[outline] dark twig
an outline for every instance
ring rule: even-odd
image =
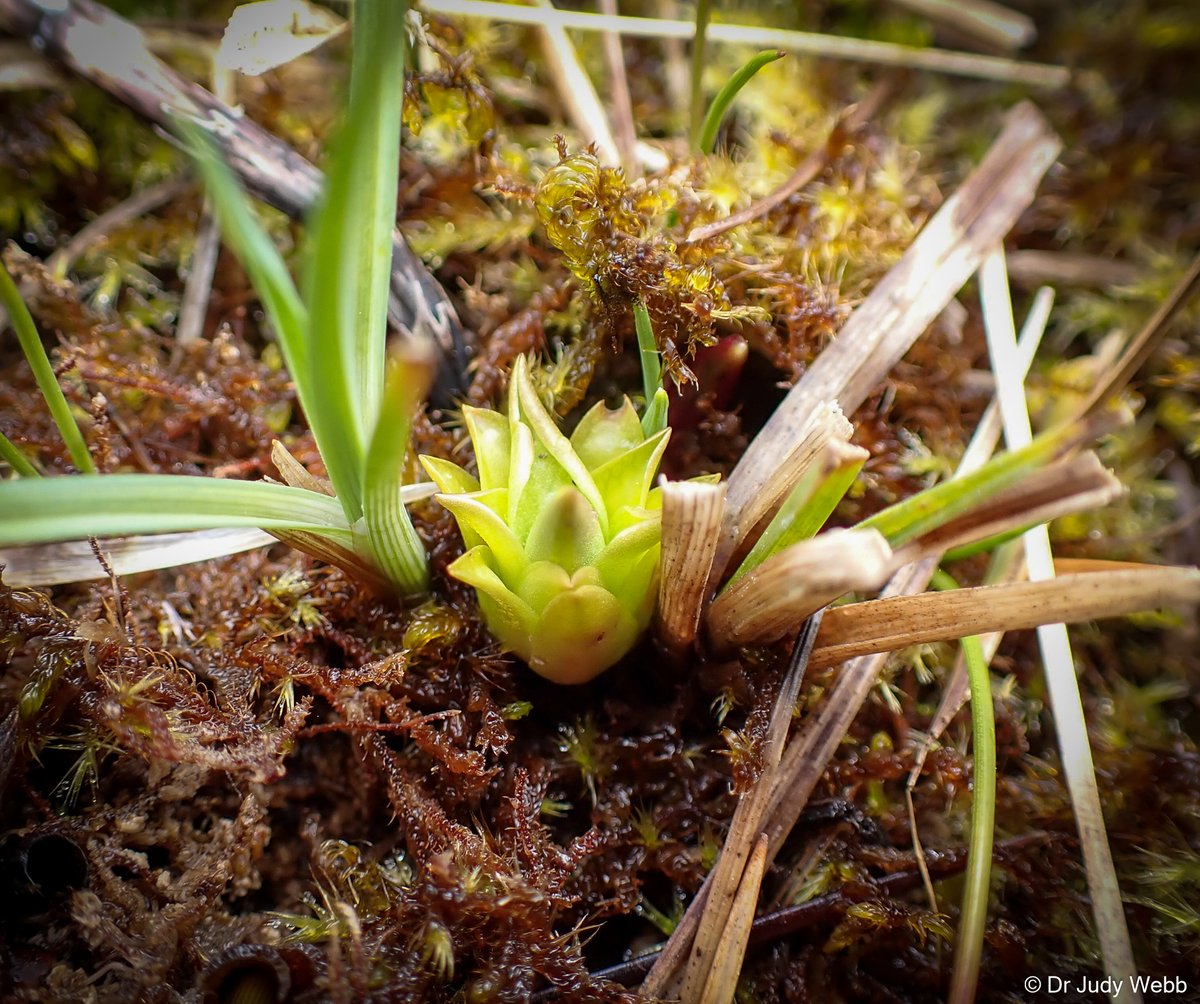
[[[325,182],[320,171],[281,140],[231,108],[202,87],[182,77],[150,52],[138,27],[93,0],[71,0],[66,4],[44,5],[34,0],[0,0],[0,28],[27,39],[32,47],[100,87],[156,125],[169,130],[175,117],[188,116],[207,128],[244,185],[258,197],[295,218],[302,218],[315,204]],[[397,233],[393,246],[392,296],[388,314],[397,328],[427,327],[438,340],[443,355],[433,396],[436,403],[447,404],[465,389],[466,348],[463,327],[443,289]]]

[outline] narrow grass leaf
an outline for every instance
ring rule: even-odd
[[[829,442],[820,461],[805,472],[730,581],[734,580],[756,568],[769,558],[795,543],[811,538],[820,530],[857,476],[869,454],[865,449],[834,439]]]
[[[352,534],[336,499],[271,482],[251,482],[173,475],[115,474],[13,480],[4,484],[4,505],[0,517],[0,547],[100,537],[122,536],[232,527],[257,527],[261,529],[301,529],[328,536],[349,545]]]
[[[699,146],[702,153],[709,153],[713,151],[720,127],[737,93],[765,66],[787,55],[782,50],[765,50],[752,57],[730,77],[710,104],[700,133]]]
[[[81,433],[55,375],[52,365],[43,346],[32,317],[7,269],[0,262],[0,303],[7,312],[25,357],[33,372],[36,382],[66,445],[73,464],[82,473],[95,473],[95,467]],[[11,455],[6,452],[5,459],[11,461]]]
[[[1075,422],[1044,433],[1023,448],[998,455],[976,470],[929,488],[872,516],[859,525],[878,530],[895,547],[927,534],[990,500],[995,495],[1050,464],[1091,434],[1082,422]]]
[[[24,478],[38,478],[40,474],[29,460],[4,434],[0,432],[0,459],[4,460],[17,475]]]
[[[222,236],[238,257],[260,299],[277,337],[279,346],[305,412],[316,433],[319,418],[311,409],[312,394],[307,343],[308,315],[284,260],[256,216],[247,197],[213,142],[199,125],[180,118],[176,126],[205,184],[220,225]]]
[[[971,817],[968,861],[959,926],[955,937],[955,964],[951,1000],[959,1002],[973,1001],[986,926],[992,853],[994,838],[997,771],[995,725],[988,660],[979,636],[971,635],[961,639],[961,647],[967,668],[971,701],[973,763]],[[940,569],[934,572],[931,582],[936,590],[958,589],[957,581]]]
[[[642,371],[645,408],[641,421],[644,436],[650,437],[663,430],[667,423],[667,396],[661,385],[661,367],[658,349],[649,315],[644,303],[637,301],[633,308]]]
[[[317,438],[331,479],[352,523],[363,514],[363,472],[370,437],[384,391],[386,315],[396,201],[406,39],[405,18],[408,5],[400,0],[360,0],[353,10],[351,83],[347,118],[332,148],[324,203],[316,215],[311,257],[307,265],[305,286],[313,327],[311,354],[314,401],[325,423],[324,440]]]

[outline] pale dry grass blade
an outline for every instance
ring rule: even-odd
[[[915,644],[956,639],[966,635],[1034,628],[1047,623],[1086,621],[1200,603],[1200,570],[1163,566],[1151,570],[1107,571],[1069,575],[1053,580],[972,587],[946,592],[888,597],[839,607],[827,612],[811,662],[812,668],[823,668],[864,655],[898,650]]]
[[[107,539],[103,542],[104,552],[115,575],[127,575],[229,556],[274,543],[276,539],[264,531],[250,528],[226,528],[200,531]],[[85,540],[0,549],[0,565],[4,566],[2,577],[5,584],[14,587],[45,586],[107,578],[110,574],[98,562],[90,542]]]
[[[790,546],[726,587],[714,601],[705,620],[711,641],[722,649],[739,645],[768,643],[788,635],[810,614],[847,592],[873,592],[881,588],[894,569],[894,554],[882,535],[875,530],[832,530]]]
[[[722,516],[725,492],[725,485],[686,481],[662,483],[662,557],[657,618],[660,637],[673,649],[681,649],[690,645],[696,637]]]
[[[1031,201],[1040,179],[1057,155],[1061,144],[1038,111],[1024,103],[1008,113],[1006,126],[983,161],[929,222],[908,251],[844,324],[835,341],[820,355],[751,444],[730,477],[725,530],[715,565],[721,569],[732,555],[749,507],[777,503],[772,486],[775,469],[823,401],[836,400],[847,414],[852,413],[939,314],[975,270],[990,247],[1006,233]]]
[[[615,138],[622,164],[628,176],[634,178],[640,175],[640,167],[637,156],[636,127],[626,71],[621,36],[612,32],[603,32],[602,42],[612,95],[612,110]],[[599,0],[600,12],[611,17],[618,14],[618,0]]]
[[[765,834],[761,834],[756,841],[721,939],[717,943],[705,986],[699,998],[700,1004],[730,1004],[734,999],[743,960],[753,924],[758,897],[766,865],[768,842]]]
[[[853,660],[843,667],[832,690],[815,714],[788,746],[779,770],[779,781],[771,795],[768,830],[771,842],[769,860],[773,860],[798,819],[837,746],[842,740],[878,677],[887,658],[887,654],[874,654]],[[885,597],[899,597],[925,588],[937,564],[936,559],[926,559],[899,571],[888,584],[884,592]],[[844,609],[854,609],[865,604],[854,604]],[[825,613],[826,618],[837,611],[830,610]]]
[[[271,449],[271,459],[284,482],[290,486],[300,488],[333,497],[334,493],[332,486],[328,480],[314,476],[303,465],[299,463],[279,440],[274,440]]]
[[[1124,490],[1118,479],[1102,465],[1094,452],[1087,452],[1061,460],[1028,476],[960,517],[919,538],[898,551],[896,559],[901,565],[924,555],[938,555],[957,547],[1052,520],[1070,514],[1106,506],[1121,496]]]
[[[643,994],[652,997],[678,996],[679,986],[676,975],[684,964],[682,999],[695,1000],[705,986],[736,899],[744,881],[750,859],[764,830],[771,794],[776,784],[787,735],[822,615],[820,611],[806,622],[794,645],[790,663],[774,705],[763,752],[764,769],[756,784],[738,800],[721,856],[641,986]]]
[[[1015,51],[1031,43],[1036,37],[1036,30],[1032,19],[1025,14],[989,0],[893,0],[893,2],[927,18],[937,24],[953,30],[983,45],[1008,52]]]
[[[1133,262],[1094,255],[1032,249],[1014,250],[1008,257],[1009,280],[1016,286],[1031,287],[1049,284],[1056,286],[1074,286],[1098,288],[1133,285],[1143,276],[1143,269]]]
[[[1137,970],[1104,821],[1083,706],[1065,621],[1080,619],[1069,615],[1059,618],[1043,618],[1038,625],[1038,637],[1063,768],[1080,836],[1088,889],[1105,969],[1115,988],[1111,999],[1138,1004],[1142,998],[1129,979]],[[1023,448],[1033,439],[1022,380],[1013,378],[1012,367],[1018,352],[1003,248],[999,243],[984,260],[980,273],[980,292],[984,323],[1007,445],[1011,449]],[[1145,361],[1171,316],[1200,279],[1199,257],[1189,273],[1122,356],[1108,381],[1103,382],[1083,413],[1105,404],[1133,375]],[[1056,579],[1048,530],[1044,523],[1025,533],[1024,542],[1030,586],[1066,587],[1066,579]],[[975,974],[955,971],[950,994],[953,1004],[965,1004],[973,995]],[[1097,573],[1093,580],[1105,575],[1135,575],[1131,573]],[[1176,570],[1163,570],[1162,577]]]
[[[930,71],[995,81],[1018,82],[1031,87],[1058,89],[1070,82],[1071,72],[1064,67],[935,48],[918,48],[905,45],[750,25],[741,25],[716,22],[707,26],[706,37],[714,41],[764,48],[777,48],[819,57]],[[540,25],[549,24],[563,28],[614,32],[624,35],[670,39],[692,39],[696,29],[693,21],[607,15],[580,11],[555,10],[552,14],[492,0],[423,0],[424,9],[443,14],[483,17],[504,22]]]
[[[602,164],[615,167],[621,165],[621,156],[604,108],[565,28],[555,17],[558,12],[549,0],[529,0],[540,16],[536,23],[540,26],[538,32],[547,66],[559,97],[571,121],[584,137],[585,142],[595,144],[596,152]]]

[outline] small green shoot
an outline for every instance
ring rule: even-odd
[[[731,76],[712,101],[703,122],[698,143],[701,152],[708,154],[713,152],[720,127],[737,93],[765,66],[783,57],[785,53],[780,50],[764,50],[751,58]]]
[[[968,636],[960,639],[967,668],[972,722],[973,776],[969,851],[960,922],[955,942],[954,986],[950,999],[972,999],[977,982],[986,926],[991,863],[994,837],[997,764],[994,714],[988,663],[979,636]],[[932,576],[931,583],[938,590],[957,589],[959,584],[940,567]]]
[[[694,146],[699,146],[704,114],[703,101],[703,73],[706,61],[707,30],[711,15],[711,0],[696,0],[695,29],[692,44],[691,63],[690,110],[690,122],[689,137]]]
[[[865,463],[866,455],[857,451],[847,453],[836,461],[830,470],[815,464],[804,473],[732,578],[733,581],[762,564],[766,560],[795,543],[811,538],[820,530],[850,487]]]
[[[6,268],[0,263],[0,304],[7,311],[23,352],[31,368],[40,391],[62,436],[74,465],[81,473],[95,473],[96,469],[81,433],[54,373],[53,367],[45,351],[31,316]],[[12,465],[24,477],[32,476],[25,471],[17,464]],[[9,450],[5,449],[4,457],[11,462]]]
[[[661,364],[651,321],[644,303],[637,301],[633,308],[642,369],[645,408],[641,421],[643,432],[649,438],[663,431],[667,426],[668,397],[661,384]]]
[[[28,459],[4,434],[0,432],[0,459],[4,460],[17,475],[23,478],[38,478],[40,474]]]

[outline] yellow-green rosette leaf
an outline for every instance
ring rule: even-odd
[[[485,490],[508,486],[510,466],[510,422],[505,416],[493,411],[466,406],[461,410],[471,440],[474,445],[479,473],[479,486]]]
[[[530,606],[512,592],[505,584],[490,563],[490,553],[484,544],[468,551],[449,566],[449,570],[454,577],[475,589],[489,630],[505,648],[528,660],[531,652],[531,638],[537,623],[537,618]]]
[[[530,561],[548,561],[557,564],[570,574],[591,564],[604,547],[604,538],[595,512],[584,497],[573,487],[565,487],[553,494],[532,524],[525,546],[525,557]]]
[[[644,507],[655,474],[669,438],[670,430],[666,429],[631,449],[596,468],[594,478],[602,496],[608,513],[612,513],[623,507]]]
[[[483,541],[494,560],[496,570],[506,581],[514,581],[521,573],[526,563],[521,545],[502,518],[479,496],[489,494],[481,492],[461,495],[439,495],[435,498],[453,514],[461,529],[469,529]]]
[[[645,439],[637,413],[631,402],[626,397],[616,409],[609,409],[603,401],[599,402],[587,412],[579,422],[570,438],[570,444],[580,459],[593,472],[613,458],[639,446]]]
[[[648,627],[656,600],[661,543],[661,490],[651,487],[670,432],[665,429],[647,437],[635,408],[626,400],[611,410],[602,401],[586,413],[568,439],[539,399],[523,358],[515,361],[504,413],[467,408],[462,413],[476,453],[479,481],[454,464],[423,457],[427,472],[444,492],[437,498],[455,516],[469,551],[450,566],[451,575],[476,588],[481,613],[496,639],[543,677],[562,683],[584,683],[623,657]]]
[[[584,585],[556,595],[547,605],[533,635],[529,664],[534,671],[564,684],[586,683],[614,663],[630,649],[641,633],[638,623],[611,592],[594,585]]]
[[[437,486],[441,492],[449,494],[472,493],[480,490],[480,483],[465,470],[452,462],[431,456],[421,455],[419,460],[429,477]]]

